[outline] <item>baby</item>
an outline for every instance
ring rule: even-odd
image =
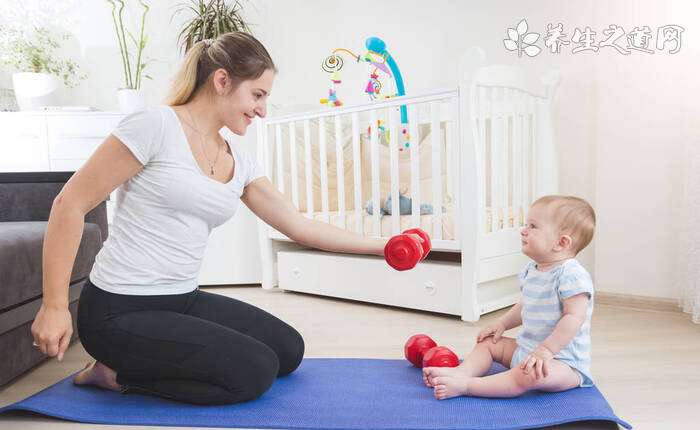
[[[496,322],[479,333],[475,348],[457,368],[428,367],[423,369],[424,383],[434,389],[434,395],[439,400],[464,395],[486,397],[515,397],[531,390],[538,390],[554,392],[593,385],[590,372],[590,331],[594,292],[591,277],[574,257],[589,244],[594,234],[595,214],[590,205],[580,198],[564,196],[547,196],[539,199],[532,204],[524,227],[521,231],[522,252],[532,260],[518,276],[522,295],[519,302]],[[495,375],[484,376],[495,360],[510,370]],[[505,331],[523,325],[517,339],[501,336]]]

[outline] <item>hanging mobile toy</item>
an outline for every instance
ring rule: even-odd
[[[361,56],[345,48],[338,48],[332,51],[331,55],[325,58],[322,64],[322,69],[326,72],[331,74],[331,85],[327,98],[320,99],[320,103],[333,107],[343,105],[337,94],[337,86],[341,83],[340,72],[343,66],[343,59],[339,54],[344,53],[349,55],[358,62],[367,62],[373,67],[364,91],[371,100],[382,99],[405,95],[404,83],[400,71],[393,58],[387,50],[385,42],[378,37],[370,37],[364,42],[368,52]],[[401,138],[400,151],[410,147],[410,137],[408,131],[408,118],[406,105],[401,105],[400,109],[401,117]],[[396,90],[396,94],[385,95],[381,94],[383,86],[381,82],[379,71],[394,79]],[[389,137],[388,131],[377,126],[378,132]]]
[[[341,80],[340,69],[342,69],[343,63],[342,57],[334,54],[325,59],[322,66],[323,70],[331,74],[331,87],[329,91],[328,97],[320,100],[321,104],[326,104],[331,107],[341,106],[342,102],[337,97],[336,90],[336,86],[342,82]]]

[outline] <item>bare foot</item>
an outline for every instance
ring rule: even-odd
[[[117,383],[116,376],[116,372],[105,365],[97,361],[96,361],[91,365],[88,363],[84,369],[79,373],[76,376],[73,381],[75,385],[93,385],[105,389],[113,391],[121,391],[121,386]]]
[[[471,378],[460,375],[458,376],[442,376],[433,378],[434,388],[434,395],[437,400],[442,400],[458,396],[467,395],[469,382]]]
[[[431,367],[423,368],[423,381],[427,387],[434,387],[434,378],[441,376],[455,376],[466,377],[471,376],[465,373],[459,366],[457,367]]]

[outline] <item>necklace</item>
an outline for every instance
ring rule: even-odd
[[[196,131],[199,136],[200,140],[200,145],[203,153],[209,166],[210,170],[210,175],[214,176],[215,172],[214,171],[214,167],[218,160],[221,151],[221,145],[217,145],[217,152],[213,164],[210,160],[206,152],[204,144],[205,140],[205,135],[198,128],[189,108],[186,105],[185,107],[192,122],[191,127]]]

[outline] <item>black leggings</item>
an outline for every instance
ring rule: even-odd
[[[271,386],[275,378],[292,372],[300,365],[304,351],[304,343],[300,334],[293,328],[267,312],[237,300],[199,290],[178,295],[142,296],[114,294],[100,289],[88,280],[83,289],[79,304],[77,322],[80,340],[88,353],[94,358],[117,372],[117,380],[125,392],[137,392],[195,404],[227,404],[251,400],[261,395]]]

